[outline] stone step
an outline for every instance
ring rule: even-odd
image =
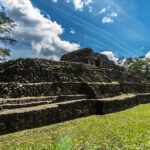
[[[40,97],[30,97],[20,98],[4,99],[0,102],[0,110],[9,109],[23,108],[36,106],[55,103],[57,102],[70,101],[72,101],[81,99],[87,99],[87,95],[83,94],[84,95],[66,95],[56,96]]]
[[[0,103],[1,104],[18,104],[29,103],[33,102],[46,101],[56,101],[58,98],[58,96],[44,96],[40,97],[24,97],[16,98],[12,98],[4,99],[3,97]]]
[[[67,101],[74,100],[86,99],[89,97],[85,94],[80,94],[78,95],[61,95],[57,98],[57,102]]]
[[[65,101],[74,100],[83,99],[87,98],[87,95],[85,94],[79,94],[77,95],[67,95],[53,96],[49,96],[33,97],[28,97],[14,98],[10,98],[4,99],[3,97],[0,101],[0,104],[14,104],[29,103],[33,102],[46,101],[50,101],[54,102],[57,101],[55,102],[61,101]]]
[[[51,101],[40,101],[38,102],[27,103],[17,104],[6,104],[0,105],[0,110],[12,109],[23,108],[31,107],[43,105],[50,104],[53,102]]]

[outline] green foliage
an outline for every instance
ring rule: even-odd
[[[0,60],[5,60],[7,55],[9,58],[10,55],[10,51],[11,50],[7,49],[0,48],[0,56],[1,56]]]
[[[150,150],[150,104],[146,104],[144,105],[140,105],[131,109],[130,109],[116,113],[109,114],[100,116],[99,115],[95,116],[86,117],[66,122],[35,129],[27,130],[11,134],[0,136],[0,149],[3,150],[71,150],[87,150]]]
[[[129,66],[129,65],[133,64],[133,60],[132,57],[131,57],[127,58],[127,59],[124,64],[125,66]]]
[[[3,29],[2,26],[4,23],[2,19],[0,19],[0,33],[2,34],[3,33]]]
[[[142,75],[146,78],[150,78],[150,59],[143,57],[145,56],[141,56],[137,58],[133,58],[131,57],[127,58],[124,64],[125,69],[130,72],[137,73],[138,73]]]
[[[17,25],[8,17],[2,12],[0,12],[0,27],[1,33],[11,33],[12,29],[13,28]],[[8,41],[9,43],[9,40]]]
[[[14,28],[16,25],[13,21],[2,12],[0,12],[0,34],[1,32],[0,41],[1,41],[6,44],[6,43],[13,44],[17,41],[16,40],[8,36],[8,34],[11,34],[12,28]],[[9,49],[4,48],[0,48],[0,60],[3,60],[3,62],[6,58],[6,56],[10,56],[10,52]],[[7,36],[3,36],[5,35],[6,32],[7,34]],[[7,25],[7,26],[4,25],[8,24]]]
[[[2,19],[0,19],[0,33],[3,33],[3,28],[2,30],[1,25],[3,25],[3,23],[4,23]]]
[[[3,23],[3,20],[0,20],[0,25],[4,24]]]

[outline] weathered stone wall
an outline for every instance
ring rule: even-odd
[[[109,60],[106,55],[100,54],[95,52],[90,48],[82,48],[84,49],[80,49],[66,54],[61,57],[61,61],[77,62],[80,62],[94,66],[97,66],[102,68],[117,69],[123,70],[124,69],[116,65],[115,64],[114,62]]]
[[[142,82],[148,83],[150,81],[148,80],[147,80],[141,76],[136,74],[136,75],[129,73],[125,71],[114,69],[103,69],[99,67],[96,67],[82,63],[64,62],[57,62],[44,59],[19,59],[15,60],[12,60],[7,62],[1,63],[0,64],[0,82],[11,82],[28,83],[49,82],[80,82],[84,80],[86,82],[110,82],[114,81],[127,82],[141,83]]]
[[[119,111],[127,109],[140,104],[146,103],[150,103],[150,94],[142,94],[138,95],[116,99],[110,100],[80,100],[68,102],[65,102],[52,105],[47,105],[39,107],[35,109],[31,108],[25,109],[21,109],[18,111],[10,111],[0,112],[0,135],[4,134],[32,128],[39,127],[46,125],[48,125],[65,121],[77,118],[96,114],[101,115],[105,114]]]
[[[62,62],[58,62],[42,59],[17,59],[19,60],[14,60],[3,63],[0,64],[0,82],[11,82],[28,83],[47,82],[78,82],[82,80],[79,78],[83,78],[86,82],[92,82],[90,81],[99,82],[105,82],[110,81],[108,77],[108,71],[100,68],[95,67],[81,63]]]
[[[126,97],[118,99],[110,100],[106,101],[108,100],[103,100],[101,101],[102,105],[102,109],[103,110],[99,109],[98,113],[105,114],[112,113],[128,109],[129,108],[136,106],[140,104],[143,104],[150,103],[150,94],[140,94],[136,96],[130,96],[126,98]]]
[[[37,96],[35,97],[42,96],[49,96],[64,95],[81,94],[83,94],[84,84],[82,83],[41,83],[29,84],[11,83],[5,83],[7,84],[1,83],[0,86],[0,97],[3,98],[7,98],[11,97],[13,98],[22,97]]]
[[[144,78],[141,74],[133,73],[125,71],[118,70],[114,69],[110,69],[112,70],[109,70],[110,74],[111,75],[109,75],[112,81],[126,82],[141,83],[150,83],[150,80]]]
[[[97,83],[91,82],[93,83],[79,82],[73,82],[75,83],[69,82],[70,83],[65,82],[61,83],[58,82],[54,83],[31,83],[27,84],[19,83],[0,83],[0,97],[3,98],[13,98],[22,97],[37,96],[35,97],[42,96],[47,96],[66,95],[85,94],[87,94],[89,98],[99,98],[116,96],[122,93],[148,93],[150,90],[150,84],[127,83]]]
[[[92,114],[95,114],[96,112],[95,104],[92,102],[88,100],[84,100],[86,101],[77,101],[55,104],[51,106],[46,106],[38,110],[32,110],[28,108],[28,110],[27,111],[23,111],[11,113],[8,113],[4,114],[0,113],[0,135],[13,132],[20,131],[20,130],[33,128],[56,123],[81,117],[86,116],[88,116]]]

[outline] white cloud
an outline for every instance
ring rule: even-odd
[[[92,0],[86,0],[84,1],[85,5],[89,5],[91,2],[92,4]]]
[[[119,15],[115,12],[114,12],[109,15],[112,17],[117,17]]]
[[[92,4],[92,0],[73,0],[73,3],[76,10],[78,10],[82,11],[84,6],[88,6],[91,2]]]
[[[72,27],[70,31],[71,34],[75,34],[75,31]]]
[[[106,16],[104,18],[103,16],[102,23],[113,23],[114,22],[114,18],[118,17],[118,14],[115,12],[110,13],[112,14],[106,14]],[[105,10],[103,8],[99,14],[101,13],[101,14],[105,12]]]
[[[114,54],[112,51],[104,51],[100,53],[103,54],[107,56],[109,60],[113,61],[117,64],[118,59]]]
[[[55,3],[57,3],[58,0],[51,0]]]
[[[81,1],[83,0],[73,0],[74,6],[76,10],[82,10],[82,9],[84,5],[85,4]]]
[[[113,19],[107,16],[106,16],[102,19],[102,23],[113,23],[115,21]]]
[[[145,57],[150,59],[150,51],[148,51],[148,52],[145,56]]]
[[[53,55],[49,57],[49,59],[57,61],[59,61],[60,58],[58,56],[54,55]]]
[[[104,8],[100,10],[99,13],[100,15],[106,12],[106,8]]]
[[[63,34],[63,28],[55,21],[51,21],[50,18],[45,18],[41,13],[39,9],[34,7],[31,2],[30,0],[0,0],[0,4],[4,7],[7,15],[18,24],[17,28],[13,31],[13,35],[15,39],[27,41],[31,43],[32,49],[34,49],[40,54],[47,56],[59,57],[63,54],[77,49],[79,48],[79,45],[75,43],[71,43],[68,41],[61,40],[60,35]]]
[[[93,9],[94,8],[89,5],[94,1],[92,0],[65,0],[66,3],[68,3],[72,2],[75,8],[75,10],[83,11],[83,8],[86,6],[90,7],[89,8],[89,12],[92,12]]]
[[[70,3],[70,0],[66,0],[66,3]]]
[[[93,9],[93,7],[91,6],[89,6],[89,12],[92,13]]]

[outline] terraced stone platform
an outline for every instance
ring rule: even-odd
[[[143,78],[120,70],[107,69],[96,67],[80,63],[62,62],[58,62],[42,59],[19,59],[0,64],[0,135],[13,132],[43,126],[77,118],[96,114],[101,115],[126,109],[141,104],[150,102],[150,81]],[[134,93],[129,95],[128,93]],[[121,95],[125,93],[125,96]]]
[[[0,111],[0,135],[4,134],[32,128],[39,127],[46,125],[48,125],[65,121],[70,120],[81,117],[92,115],[101,115],[105,114],[119,111],[127,109],[140,104],[150,103],[150,93],[146,93],[144,94],[130,94],[123,96],[119,96],[111,98],[97,99],[83,99],[73,100],[61,102],[57,102],[52,104],[40,105],[36,106],[11,109],[5,109]]]

